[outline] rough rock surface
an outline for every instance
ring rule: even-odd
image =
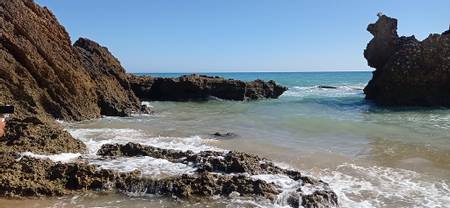
[[[303,177],[300,172],[280,168],[267,159],[254,155],[240,152],[228,151],[230,152],[203,151],[196,153],[189,151],[183,151],[168,149],[163,149],[155,147],[142,145],[134,143],[129,143],[125,144],[104,144],[96,154],[103,156],[125,156],[129,157],[140,156],[147,156],[164,159],[174,162],[178,162],[192,165],[197,168],[197,172],[239,173],[246,173],[255,175],[260,174],[284,174],[295,180],[301,180],[315,182],[312,178]]]
[[[59,163],[55,163],[49,160],[43,160],[26,157],[21,158],[13,154],[3,154],[0,158],[0,196],[7,197],[23,197],[46,196],[58,196],[68,194],[73,191],[77,191],[103,189],[113,188],[116,182],[124,178],[139,175],[136,173],[119,174],[109,170],[97,170],[95,166],[87,165],[83,163],[73,163],[67,164]]]
[[[0,66],[0,100],[0,104],[14,104],[17,110],[16,117],[33,116],[37,114],[48,114],[55,118],[69,120],[80,120],[98,117],[100,113],[95,92],[95,84],[84,69],[77,55],[71,45],[70,39],[66,31],[57,21],[55,17],[48,9],[39,7],[30,0],[1,0],[0,5]]]
[[[212,97],[228,100],[253,100],[265,98],[277,98],[288,89],[287,88],[276,84],[273,80],[266,82],[261,80],[257,80],[250,82],[244,82],[239,80],[227,79],[220,77],[214,77],[192,74],[194,75],[183,76],[176,78],[157,78],[146,76],[142,76],[130,75],[130,82],[133,90],[140,99],[150,101],[175,101],[198,100],[203,100]]]
[[[204,179],[208,181],[216,181],[217,185],[222,186],[222,181],[215,179],[210,179],[218,176],[216,175],[210,175],[214,173],[224,176],[228,176],[225,174],[233,174],[234,188],[233,190],[245,195],[250,191],[239,191],[241,186],[246,190],[250,187],[251,191],[255,185],[248,182],[245,175],[263,175],[267,174],[280,175],[284,175],[296,181],[301,181],[301,186],[298,190],[291,192],[287,200],[290,206],[295,207],[303,206],[304,207],[332,207],[337,206],[337,196],[329,187],[327,183],[307,176],[303,176],[299,171],[284,169],[277,166],[267,159],[258,157],[259,156],[238,152],[226,152],[204,151],[197,153],[189,151],[183,151],[164,149],[132,143],[127,144],[106,144],[101,147],[97,154],[103,156],[115,157],[122,156],[130,157],[137,156],[148,156],[156,158],[165,159],[177,163],[183,163],[197,168],[197,173]],[[274,199],[274,194],[280,190],[274,192],[269,188],[265,188],[265,191],[249,192],[257,196],[263,196],[272,200]],[[302,189],[303,186],[321,187],[310,193],[304,193]],[[224,193],[219,194],[228,196],[232,192],[228,191]],[[214,189],[208,188],[208,193],[214,193]],[[204,182],[193,182],[195,184]],[[277,190],[276,187],[271,189]],[[263,186],[259,184],[257,187]],[[205,187],[209,186],[200,185]]]
[[[443,106],[450,107],[450,35],[447,31],[441,34],[430,34],[424,41],[418,41],[414,36],[408,37],[399,37],[397,33],[397,20],[384,15],[380,15],[376,23],[369,25],[367,29],[374,37],[369,43],[364,53],[369,65],[376,69],[373,73],[373,77],[364,90],[367,99],[375,101],[375,103],[386,106]]]
[[[49,160],[43,160],[26,157],[21,158],[11,154],[4,154],[0,159],[0,196],[16,197],[31,196],[58,196],[70,193],[74,191],[97,190],[111,190],[116,189],[120,191],[133,192],[141,192],[171,196],[183,198],[220,195],[227,196],[233,192],[237,192],[242,196],[259,196],[271,199],[278,193],[273,186],[261,180],[254,180],[244,176],[231,176],[217,175],[206,173],[192,176],[188,175],[175,176],[161,179],[157,179],[141,177],[139,172],[118,173],[111,170],[99,169],[93,165],[89,165],[83,162],[75,163],[55,163]]]
[[[74,43],[74,47],[80,56],[82,64],[96,84],[96,92],[98,96],[98,106],[100,107],[102,115],[115,116],[126,116],[132,113],[132,111],[138,112],[141,107],[140,100],[136,97],[131,89],[129,81],[125,71],[118,60],[109,52],[107,48],[101,46],[95,42],[85,38],[80,38]]]
[[[36,153],[42,153],[53,154],[67,152],[83,152],[85,149],[85,145],[80,141],[73,138],[68,132],[63,130],[56,124],[50,121],[42,121],[35,117],[28,117],[21,120],[17,119],[13,119],[7,123],[6,134],[4,137],[0,137],[0,153],[16,152],[25,152],[30,151]]]

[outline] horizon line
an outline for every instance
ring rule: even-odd
[[[173,74],[186,73],[196,74],[203,73],[312,73],[319,72],[317,73],[330,72],[372,72],[375,70],[340,70],[324,71],[326,70],[320,71],[311,71],[305,70],[307,71],[177,71],[159,71],[139,72],[126,72],[129,73],[135,73],[133,74],[142,73],[175,73]]]

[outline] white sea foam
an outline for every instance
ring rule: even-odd
[[[45,155],[37,154],[30,152],[22,152],[24,153],[20,153],[21,157],[27,156],[30,157],[40,159],[49,159],[55,162],[62,162],[64,163],[71,162],[81,157],[81,154],[79,153],[65,153],[50,155]]]
[[[143,101],[142,103],[141,101],[141,105],[143,105],[149,108],[155,108],[150,104],[151,103],[147,101]]]
[[[88,160],[90,164],[94,164],[99,166],[99,168],[116,170],[122,172],[127,172],[135,170],[139,170],[144,175],[157,177],[161,176],[187,174],[192,174],[195,170],[193,167],[179,163],[173,163],[163,159],[158,159],[150,157],[132,157],[109,159],[101,159],[96,154],[103,144],[112,144],[116,143],[121,144],[125,144],[129,142],[139,143],[139,144],[168,149],[172,149],[184,151],[190,150],[196,152],[207,150],[225,151],[208,145],[208,142],[213,142],[216,140],[208,139],[203,139],[199,136],[185,137],[153,137],[146,135],[143,130],[130,129],[96,128],[98,129],[67,129],[72,136],[84,142],[88,148]]]
[[[294,190],[300,186],[301,186],[301,182],[297,181],[294,180],[285,175],[263,174],[261,175],[254,175],[250,177],[253,179],[257,179],[265,181],[269,183],[273,183],[280,188],[284,190]]]
[[[213,139],[204,139],[198,136],[184,137],[151,137],[146,135],[142,130],[130,129],[116,129],[104,128],[102,129],[67,129],[72,136],[84,142],[88,147],[90,154],[95,154],[102,145],[114,143],[124,144],[130,142],[162,148],[179,150],[184,151],[190,150],[194,152],[198,152],[208,150],[225,151],[207,144],[209,143],[217,141]]]
[[[318,174],[313,174],[329,183],[330,187],[338,194],[339,200],[341,207],[448,207],[450,203],[450,191],[448,181],[442,181],[430,179],[423,175],[413,171],[395,168],[381,167],[374,166],[370,167],[364,167],[352,164],[343,164],[335,170],[323,170]]]
[[[331,88],[333,89],[327,88],[321,88],[318,86],[296,86],[289,88],[289,90],[284,93],[283,96],[302,97],[343,97],[360,94],[364,91],[361,90],[365,87],[364,86],[357,85],[353,86],[336,86],[336,88]]]
[[[142,175],[155,177],[162,176],[173,175],[190,174],[194,174],[195,168],[189,166],[184,164],[178,163],[173,163],[164,159],[158,159],[146,156],[143,157],[139,157],[119,158],[108,160],[91,160],[90,163],[97,165],[102,169],[111,169],[116,170],[120,172],[129,172],[137,170],[141,172]]]
[[[274,183],[282,192],[278,195],[274,205],[278,207],[290,207],[288,203],[288,197],[292,197],[291,193],[296,193],[299,188],[303,194],[307,195],[312,194],[316,191],[321,190],[325,190],[323,189],[327,188],[320,185],[313,185],[306,183],[304,183],[300,180],[297,181],[292,179],[285,175],[262,174],[264,175],[254,175],[250,177],[253,179],[257,179],[265,181],[268,183]]]

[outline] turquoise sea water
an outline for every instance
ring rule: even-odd
[[[121,158],[110,161],[96,159],[95,153],[102,144],[133,142],[165,148],[194,151],[223,149],[243,151],[257,154],[274,160],[281,166],[299,169],[305,174],[317,177],[329,183],[331,187],[338,195],[341,207],[450,207],[450,110],[435,108],[381,108],[364,99],[363,89],[372,76],[370,72],[306,72],[304,73],[210,73],[206,75],[245,80],[263,79],[272,80],[289,88],[279,99],[264,100],[247,102],[235,101],[226,101],[214,99],[200,102],[148,102],[154,111],[153,115],[137,115],[127,118],[107,117],[100,119],[78,123],[62,123],[71,134],[85,143],[90,151],[82,157],[104,168],[126,171],[137,169],[150,176],[173,175],[192,172],[192,168],[150,158]],[[285,200],[274,204],[232,199],[218,199],[202,203],[180,202],[155,196],[144,196],[137,193],[126,195],[90,195],[35,202],[49,206],[70,205],[65,207],[78,206],[139,207],[284,207]],[[231,138],[216,138],[211,135],[216,132],[232,132],[238,136]],[[167,73],[146,75],[169,77],[176,77],[183,74]],[[320,85],[334,86],[336,89],[317,88]],[[12,206],[20,206],[21,202],[7,201]],[[60,155],[52,158],[65,158]]]

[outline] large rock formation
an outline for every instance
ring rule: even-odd
[[[176,78],[155,78],[147,76],[140,76],[130,75],[130,80],[132,88],[135,93],[140,99],[150,101],[175,101],[198,100],[207,99],[210,97],[215,97],[227,100],[253,100],[265,98],[277,98],[288,89],[287,88],[276,84],[273,80],[266,82],[261,80],[257,80],[250,82],[245,82],[238,80],[226,79],[219,77],[214,77],[198,75],[192,74],[194,75],[183,76]]]
[[[414,36],[408,37],[399,37],[397,34],[397,20],[381,14],[377,22],[369,25],[367,29],[374,37],[369,43],[364,53],[369,65],[376,69],[373,73],[373,77],[364,90],[367,99],[373,100],[378,104],[388,106],[443,106],[450,107],[450,35],[448,31],[441,34],[432,34],[423,41],[418,41]]]
[[[1,0],[0,5],[0,92],[0,104],[12,104],[16,106],[16,112],[15,117],[50,115],[55,118],[67,120],[79,120],[99,117],[100,109],[97,104],[97,97],[95,93],[95,84],[83,67],[81,61],[71,45],[70,39],[66,31],[57,21],[55,17],[48,9],[39,7],[30,0]]]
[[[80,39],[73,47],[67,33],[48,9],[37,5],[31,0],[0,0],[0,105],[15,105],[14,122],[8,122],[8,130],[5,137],[0,138],[0,151],[7,150],[49,152],[55,153],[61,151],[70,152],[82,150],[84,145],[65,132],[54,122],[54,118],[71,121],[96,118],[102,115],[124,116],[140,109],[140,101],[131,90],[127,76],[117,60],[106,49],[93,42],[86,39]]]

